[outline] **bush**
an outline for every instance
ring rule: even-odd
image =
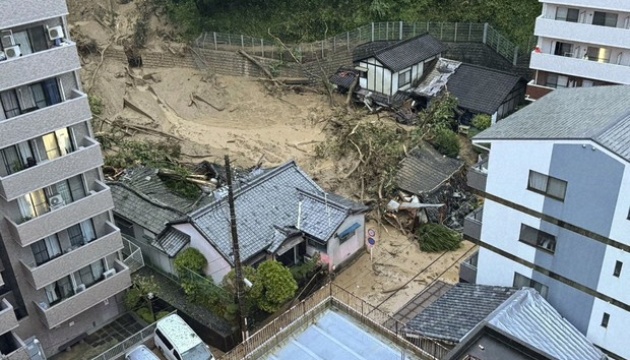
[[[102,114],[103,106],[102,102],[100,98],[95,96],[89,95],[88,98],[90,109],[93,115],[100,115]]]
[[[490,127],[491,125],[492,120],[490,115],[484,114],[478,114],[473,117],[472,121],[472,125],[476,128],[480,130],[484,130]]]
[[[136,276],[133,280],[133,285],[129,289],[125,295],[124,302],[126,309],[133,310],[142,305],[143,298],[146,301],[148,294],[151,293],[155,294],[159,291],[159,287],[152,276],[148,277]]]
[[[266,261],[257,268],[257,282],[254,284],[255,292],[261,294],[257,302],[260,309],[270,313],[277,311],[283,304],[294,297],[298,287],[297,283],[291,274],[290,270],[277,261]]]
[[[147,323],[149,324],[153,323],[153,318],[150,309],[147,307],[143,307],[137,310],[136,309],[136,314],[143,320]]]
[[[291,273],[296,282],[299,284],[309,279],[317,270],[320,266],[319,261],[319,255],[317,252],[316,255],[310,260],[299,265],[294,266],[290,268]]]
[[[427,252],[435,252],[452,251],[458,249],[460,246],[461,240],[461,235],[443,225],[437,224],[427,224],[420,227],[416,232],[416,236],[420,245],[420,250]]]
[[[452,158],[456,158],[459,155],[460,147],[458,136],[451,130],[441,129],[436,132],[435,136],[431,142],[435,149],[442,154]]]
[[[194,248],[189,247],[177,255],[174,262],[175,268],[177,272],[181,276],[185,273],[186,269],[188,269],[198,274],[202,274],[204,269],[207,264],[207,260],[203,254],[198,250]]]

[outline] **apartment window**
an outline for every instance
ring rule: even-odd
[[[554,254],[556,245],[556,237],[550,234],[534,228],[524,224],[522,224],[521,227],[519,239],[520,241],[533,246],[549,252]]]
[[[47,262],[56,257],[61,255],[61,250],[58,238],[56,234],[53,234],[31,245],[31,249],[34,256],[36,265],[38,266]]]
[[[4,149],[0,150],[0,161],[2,166],[0,168],[0,176],[4,176],[18,172],[36,164],[32,143],[29,140],[18,144],[10,146]]]
[[[22,197],[18,198],[18,203],[21,213],[23,220],[27,221],[33,218],[41,215],[49,211],[46,195],[43,189],[40,189],[27,194]]]
[[[555,19],[570,22],[578,22],[579,13],[579,9],[562,7],[558,7],[556,12],[556,16]]]
[[[104,271],[103,260],[100,260],[96,262],[85,267],[81,269],[75,274],[75,278],[78,284],[83,284],[87,287],[89,287],[101,279]]]
[[[115,225],[120,229],[122,234],[132,237],[135,237],[133,223],[130,222],[120,217],[115,215],[114,217]]]
[[[398,87],[400,88],[411,83],[411,69],[408,70],[400,73],[399,72],[398,81]]]
[[[555,46],[554,53],[554,55],[564,56],[571,57],[573,56],[573,44],[561,42],[557,41]]]
[[[569,79],[567,76],[549,73],[546,78],[545,85],[545,86],[549,87],[558,88],[563,88],[568,87]]]
[[[548,292],[548,287],[539,282],[536,281],[517,273],[515,273],[514,278],[513,287],[520,289],[524,287],[528,287],[533,288],[539,292],[545,299]]]
[[[566,181],[562,180],[549,176],[530,170],[529,174],[528,189],[532,191],[537,192],[546,196],[562,201],[565,199],[567,185]]]
[[[618,14],[595,11],[593,16],[593,20],[592,24],[595,25],[611,27],[615,27],[617,26],[618,18]]]
[[[48,48],[48,42],[46,36],[45,30],[43,26],[38,26],[29,29],[13,33],[13,37],[15,44],[20,46],[20,50],[23,55],[25,55],[49,49]]]
[[[611,54],[611,50],[606,48],[594,47],[589,46],[587,49],[586,58],[591,61],[595,61],[601,63],[609,63]]]
[[[42,136],[42,141],[45,153],[46,153],[46,159],[51,160],[59,157],[65,155],[74,151],[74,146],[71,137],[71,132],[69,132],[67,128],[64,128],[48,134]]]
[[[601,325],[602,327],[607,328],[609,322],[610,316],[608,313],[603,313],[602,322],[601,320]]]
[[[56,104],[61,102],[61,95],[58,84],[56,79],[49,79],[42,82],[30,85],[22,86],[18,88],[5,91],[0,93],[0,99],[5,118],[10,118],[39,109]]]
[[[59,302],[74,295],[71,278],[67,276],[45,287],[45,290],[49,305],[54,305]]]
[[[620,261],[616,261],[615,267],[614,269],[613,276],[617,277],[621,277],[620,276],[622,269],[623,263]]]
[[[72,247],[79,247],[92,241],[96,238],[92,220],[88,218],[88,220],[82,222],[71,227],[67,230],[70,241]]]
[[[47,190],[47,196],[52,197],[57,195],[61,195],[65,204],[71,203],[85,197],[86,193],[81,175],[75,176],[57,183],[51,186]]]

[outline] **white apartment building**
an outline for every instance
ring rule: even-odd
[[[630,315],[630,86],[604,86],[578,89],[558,89],[472,138],[475,145],[489,150],[488,160],[469,170],[468,185],[485,198],[483,207],[466,217],[463,235],[481,246],[476,259],[476,283],[486,285],[533,287],[584,335],[615,359],[630,359],[629,331]],[[462,266],[468,276],[474,261],[470,261]]]
[[[535,34],[538,38],[537,46],[531,55],[530,68],[535,71],[534,79],[530,82],[527,92],[529,99],[536,100],[556,88],[569,87],[584,87],[614,84],[630,85],[630,1],[619,0],[541,0],[542,4],[542,14],[536,19]]]
[[[100,146],[94,139],[90,124],[91,114],[87,95],[83,92],[79,75],[81,65],[75,42],[70,40],[66,17],[68,12],[65,0],[2,0],[0,4],[0,359],[17,360],[45,358],[65,349],[113,319],[123,311],[122,294],[131,284],[130,269],[121,259],[120,251],[123,247],[120,231],[114,224],[112,216],[113,202],[109,187],[103,183],[101,168],[103,161]]]

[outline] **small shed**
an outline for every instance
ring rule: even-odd
[[[411,194],[420,196],[431,194],[437,190],[454,175],[461,170],[464,164],[463,161],[447,157],[441,154],[430,145],[426,143],[421,146],[416,147],[411,150],[406,158],[402,159],[396,178],[398,188]]]

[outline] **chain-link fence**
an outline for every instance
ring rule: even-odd
[[[314,58],[322,58],[332,53],[342,51],[350,51],[359,44],[377,41],[398,41],[408,39],[426,32],[444,42],[461,42],[484,43],[513,64],[516,65],[519,57],[528,51],[523,52],[519,47],[502,35],[487,23],[429,22],[398,22],[383,22],[371,23],[347,32],[322,40],[309,43],[297,44],[282,44],[279,39],[254,37],[243,35],[215,32],[205,32],[196,39],[195,46],[199,49],[234,51],[241,49],[258,56],[286,61],[294,61],[293,56],[302,62],[306,62]]]

